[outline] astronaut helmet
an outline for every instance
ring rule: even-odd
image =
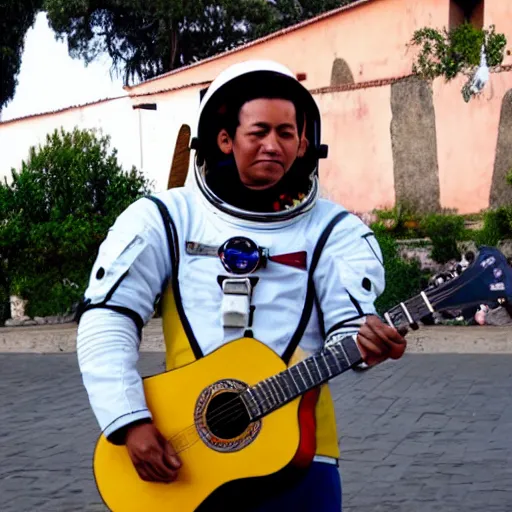
[[[252,60],[233,65],[222,72],[209,86],[201,100],[196,132],[191,145],[194,150],[194,170],[196,183],[201,194],[216,208],[228,214],[248,220],[271,222],[294,218],[307,212],[314,206],[319,195],[318,172],[319,158],[327,158],[327,146],[321,144],[321,119],[318,107],[313,97],[288,68],[276,62],[267,60]],[[234,155],[223,152],[219,146],[219,133],[224,129],[230,131],[234,140],[239,121],[239,114],[246,103],[258,99],[278,99],[290,101],[294,104],[298,137],[303,150],[275,185],[266,190],[252,190],[243,186]]]

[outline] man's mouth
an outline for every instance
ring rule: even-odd
[[[284,167],[284,163],[278,160],[268,159],[264,159],[266,160],[259,160],[254,163],[257,164],[269,164],[269,163],[278,165],[282,167]]]

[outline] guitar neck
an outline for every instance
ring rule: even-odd
[[[410,326],[417,327],[417,322],[422,318],[435,311],[433,304],[437,303],[437,296],[440,293],[435,290],[432,290],[428,292],[423,292],[400,304],[394,307],[384,314],[384,317],[389,325],[397,328],[405,325]]]
[[[261,418],[314,388],[337,376],[362,362],[362,358],[354,338],[350,335],[325,345],[323,350],[280,373],[271,377],[244,391],[241,396],[249,412],[252,421]],[[385,315],[388,322],[395,327],[399,327],[404,324],[413,324],[433,310],[427,295],[423,293],[389,310]]]
[[[353,337],[349,336],[329,344],[320,352],[304,360],[284,371],[267,379],[248,389],[242,393],[242,398],[249,412],[252,422],[279,408],[301,395],[362,362],[359,350]]]

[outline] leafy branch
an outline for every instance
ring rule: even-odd
[[[411,42],[411,46],[421,47],[413,67],[413,73],[425,79],[433,79],[443,75],[448,82],[461,73],[470,76],[475,67],[480,64],[481,52],[483,46],[489,68],[495,68],[503,62],[507,41],[505,35],[494,31],[496,26],[492,25],[487,29],[478,29],[468,22],[450,30],[445,28],[441,30],[425,27],[414,32]]]

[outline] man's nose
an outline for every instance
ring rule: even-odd
[[[263,148],[267,153],[271,153],[274,154],[279,152],[279,144],[278,139],[275,133],[271,132],[265,138],[263,142]]]

